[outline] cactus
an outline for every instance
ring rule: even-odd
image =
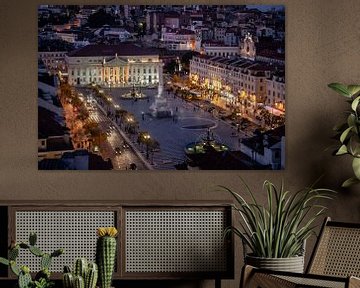
[[[74,264],[74,273],[71,273],[69,266],[64,266],[63,281],[63,288],[78,288],[77,285],[81,288],[84,284],[83,288],[95,288],[96,286],[98,275],[98,269],[96,263],[92,263],[86,264],[88,263],[87,259],[83,258],[78,258]]]
[[[35,275],[35,280],[36,280],[40,281],[43,277],[43,279],[47,279],[47,280],[49,279],[51,274],[49,270],[47,269],[49,268],[45,268],[41,270]]]
[[[87,273],[86,271],[85,284],[85,288],[95,288],[96,286],[97,281],[98,277],[98,267],[96,263],[89,263]]]
[[[82,276],[78,276],[78,275],[74,277],[74,283],[73,281],[74,286],[72,287],[77,288],[85,288],[85,285],[84,280]]]
[[[117,232],[116,228],[112,227],[108,227],[106,228],[98,228],[97,233],[99,237],[97,240],[96,253],[96,259],[99,271],[99,282],[101,288],[110,288],[112,279],[112,274],[113,274],[116,255],[116,238]]]
[[[71,273],[71,271],[70,267],[66,265],[65,267],[64,265],[63,272],[64,273]]]
[[[19,275],[21,271],[19,267],[17,266],[15,261],[13,260],[12,259],[9,263],[11,269],[13,273],[17,276],[19,276]]]
[[[44,287],[51,287],[50,274],[49,268],[53,257],[59,256],[63,253],[63,249],[59,249],[50,254],[45,253],[35,246],[37,237],[35,233],[31,233],[29,237],[29,244],[23,242],[17,243],[15,241],[11,241],[8,253],[8,259],[0,257],[0,263],[9,266],[12,271],[18,278],[18,284],[19,288],[24,288],[35,287],[39,288]],[[16,262],[20,249],[28,250],[29,252],[38,257],[41,257],[41,271],[38,272],[35,277],[35,281],[32,280],[29,267],[25,266],[19,267]]]
[[[86,273],[88,266],[87,268],[88,264],[87,259],[83,258],[79,258],[75,261],[74,272],[75,276],[81,276],[84,280],[85,278]]]
[[[19,288],[28,288],[32,282],[32,279],[30,274],[28,273],[22,272],[19,274],[18,283]]]
[[[19,246],[20,248],[25,249],[29,249],[30,245],[29,245],[25,243],[20,243]]]
[[[33,255],[40,257],[42,257],[44,253],[37,247],[35,246],[31,246],[30,245],[29,250]]]
[[[55,250],[55,251],[51,253],[51,257],[57,257],[64,253],[64,250],[62,249],[59,249]]]
[[[8,254],[9,260],[13,260],[15,261],[19,254],[19,246],[16,245],[16,246],[8,251]]]
[[[62,278],[63,282],[63,287],[66,288],[73,288],[74,286],[74,277],[72,273],[68,272],[66,273],[64,273]]]
[[[35,246],[37,241],[37,237],[36,233],[32,232],[31,232],[29,236],[29,243],[31,246]]]
[[[30,270],[27,266],[23,266],[22,268],[21,266],[21,270],[19,274],[18,283],[19,288],[28,288],[31,283],[32,283],[32,279],[30,274]]]
[[[41,258],[41,264],[40,262],[41,269],[45,269],[45,268],[49,269],[51,264],[52,258],[50,254],[44,253],[42,257]]]

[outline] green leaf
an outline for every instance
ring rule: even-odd
[[[356,120],[356,118],[355,114],[351,113],[351,115],[350,113],[347,119],[347,123],[349,127],[354,126],[355,126]],[[337,129],[336,131],[338,131]]]
[[[357,97],[353,100],[353,101],[351,105],[352,110],[355,111],[356,111],[357,108],[359,104],[360,98],[360,96],[359,96]]]
[[[360,85],[348,85],[347,88],[348,91],[350,96],[353,96],[359,93],[360,91]]]
[[[356,157],[360,157],[360,139],[358,135],[356,134],[355,134],[351,136],[349,142],[347,146],[348,150],[352,156]]]
[[[9,265],[9,260],[2,257],[0,257],[0,263],[5,265]]]
[[[348,179],[342,183],[342,187],[347,188],[355,184],[356,184],[360,183],[360,180],[355,177],[352,177]]]
[[[17,266],[15,261],[10,261],[10,267],[12,271],[15,275],[19,276],[20,272],[21,272],[20,268]]]
[[[339,94],[348,98],[352,97],[351,96],[348,90],[348,86],[340,83],[332,83],[327,86],[332,89],[338,93]]]
[[[358,179],[360,180],[360,158],[356,158],[356,156],[353,160],[352,165],[353,170],[355,175],[357,178]]]
[[[341,144],[342,142],[343,144],[346,139],[349,133],[353,127],[349,127],[341,134],[340,138]]]
[[[343,155],[348,153],[348,150],[346,145],[342,145],[338,150],[336,153],[336,155]]]

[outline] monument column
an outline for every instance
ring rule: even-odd
[[[158,67],[158,82],[159,80],[158,89],[158,93],[157,97],[161,97],[163,90],[163,64],[160,60]]]

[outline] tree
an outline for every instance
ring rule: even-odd
[[[190,64],[190,60],[195,56],[199,54],[199,53],[192,51],[188,51],[190,52],[186,52],[181,58],[181,63],[183,67],[183,70],[189,72]]]
[[[110,25],[110,26],[115,24],[115,18],[111,15],[107,13],[106,13],[104,9],[100,9],[100,10],[89,16],[88,20],[87,25],[92,28],[98,28],[103,26],[104,25]]]
[[[177,65],[175,60],[172,60],[164,66],[165,73],[166,72],[167,72],[171,74],[174,74],[175,72],[176,65]]]
[[[106,136],[105,135],[101,130],[96,122],[92,121],[88,121],[83,127],[86,133],[86,134],[90,134],[93,141],[94,145],[100,146],[101,142],[105,140]]]

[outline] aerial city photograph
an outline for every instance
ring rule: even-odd
[[[280,170],[285,169],[285,7],[281,5],[39,5],[38,10],[38,170]]]

